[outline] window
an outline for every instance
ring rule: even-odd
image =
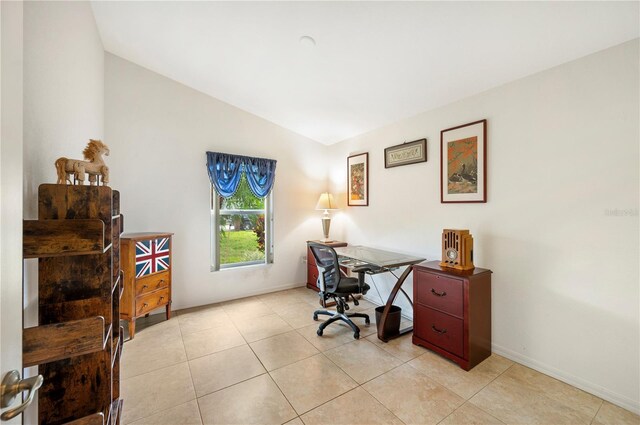
[[[272,192],[264,198],[257,198],[250,189],[245,176],[242,177],[236,191],[230,198],[224,198],[217,194],[212,184],[211,189],[212,271],[234,267],[269,263],[273,263],[273,209]]]

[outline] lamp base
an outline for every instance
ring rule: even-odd
[[[322,241],[320,242],[330,242],[329,236],[329,232],[331,220],[327,213],[322,219],[322,223],[324,238],[320,240]]]
[[[334,240],[328,239],[323,239],[325,238],[318,240],[323,243],[328,243],[335,242]]]

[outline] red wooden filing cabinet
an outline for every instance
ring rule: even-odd
[[[469,370],[491,355],[491,270],[478,268],[465,272],[442,268],[437,261],[419,263],[413,268],[414,276],[414,324],[413,343],[432,350],[460,365],[464,370]]]

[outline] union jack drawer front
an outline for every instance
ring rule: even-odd
[[[132,339],[135,334],[135,322],[137,318],[147,315],[158,308],[162,307],[166,308],[166,319],[170,319],[172,275],[172,233],[150,233],[130,233],[121,235],[121,261],[124,274],[124,288],[121,303],[120,318],[129,322],[129,334]]]

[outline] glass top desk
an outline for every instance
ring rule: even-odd
[[[394,269],[404,266],[408,266],[399,277],[394,274],[397,278],[396,282],[385,305],[380,322],[377,326],[378,330],[378,338],[386,343],[389,340],[412,331],[412,326],[402,329],[398,335],[385,335],[383,331],[389,312],[398,292],[402,292],[412,306],[413,306],[412,300],[402,288],[402,286],[407,277],[412,270],[412,266],[425,260],[425,258],[416,257],[400,253],[391,252],[363,246],[348,246],[346,247],[334,248],[337,254],[341,265],[350,268],[366,265],[372,266],[372,270],[366,273],[371,274],[390,272]]]

